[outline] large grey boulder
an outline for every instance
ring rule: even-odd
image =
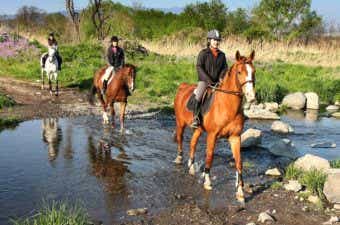
[[[277,112],[279,108],[279,104],[275,102],[267,102],[265,103],[264,104],[264,109],[265,109],[272,112]]]
[[[248,107],[250,108],[244,108],[244,115],[251,119],[262,119],[277,120],[281,118],[277,115],[277,114],[266,109],[264,104],[259,104],[257,105],[253,104]]]
[[[271,126],[271,130],[275,132],[287,134],[287,133],[291,133],[294,132],[294,129],[288,124],[281,121],[274,121]]]
[[[329,169],[330,169],[330,165],[329,161],[321,157],[310,154],[306,154],[295,161],[294,166],[305,171],[310,171],[308,170],[314,169],[326,171]]]
[[[260,144],[261,144],[262,136],[262,131],[257,129],[249,128],[251,129],[246,130],[241,136],[241,147],[243,148],[247,148],[252,146],[256,146]]]
[[[319,109],[319,96],[314,92],[308,92],[304,94],[306,98],[306,108],[309,109]]]
[[[327,171],[328,176],[327,177],[326,182],[325,182],[323,191],[328,201],[332,203],[340,203],[340,169],[331,169]]]
[[[271,144],[273,145],[270,145],[268,150],[273,154],[279,156],[283,156],[291,159],[295,159],[299,157],[299,154],[291,140],[287,139],[281,139]]]
[[[295,93],[289,94],[283,98],[282,105],[286,105],[286,106],[295,110],[297,110],[304,109],[306,104],[306,99],[305,95],[301,92],[297,92]]]

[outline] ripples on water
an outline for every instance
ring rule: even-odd
[[[127,120],[127,134],[121,135],[109,127],[103,127],[100,118],[90,116],[68,119],[59,119],[55,118],[27,121],[20,124],[15,129],[1,131],[0,139],[0,224],[6,224],[9,218],[32,215],[32,209],[40,209],[42,200],[66,200],[72,202],[79,200],[84,203],[88,211],[93,218],[110,222],[123,220],[127,209],[139,207],[146,207],[155,212],[174,203],[174,194],[179,193],[190,195],[202,202],[206,201],[216,204],[224,204],[220,196],[233,195],[233,191],[226,191],[225,185],[234,182],[227,182],[233,179],[233,167],[227,164],[233,161],[225,140],[220,140],[217,145],[212,175],[217,177],[215,182],[218,191],[214,192],[208,199],[202,193],[202,189],[198,179],[189,176],[184,166],[174,166],[171,162],[176,155],[176,146],[172,139],[174,124],[173,118],[165,117],[150,120],[146,119],[135,119]],[[295,134],[285,135],[278,135],[270,132],[271,121],[248,121],[246,126],[258,128],[264,131],[263,145],[267,146],[277,139],[284,137],[290,138],[302,154],[309,152],[331,159],[340,158],[340,121],[332,118],[318,118],[317,114],[308,111],[306,116],[303,112],[290,112],[281,119],[295,128]],[[245,169],[245,173],[250,178],[252,173],[256,173],[265,169],[274,162],[274,158],[261,149],[256,149],[250,152],[244,152],[244,161],[255,164],[256,169],[250,170]],[[310,149],[310,144],[319,141],[334,141],[337,145],[336,149]],[[205,137],[201,137],[197,153],[198,162],[202,164],[204,157]],[[189,146],[189,138],[191,133],[188,129],[185,134],[185,153],[187,154]],[[230,175],[225,176],[226,166]]]

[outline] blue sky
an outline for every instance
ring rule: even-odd
[[[32,5],[43,9],[49,12],[62,11],[64,10],[64,0],[0,0],[0,14],[15,14],[17,9],[24,5]],[[312,8],[320,14],[324,16],[327,21],[334,21],[340,25],[340,0],[312,0]],[[121,3],[127,5],[131,5],[132,2],[140,2],[144,7],[151,8],[162,8],[183,7],[188,4],[198,2],[195,0],[130,0],[120,0]],[[223,0],[231,10],[239,7],[246,8],[250,8],[260,0]],[[88,0],[74,0],[75,4],[78,9],[84,8],[88,4]]]

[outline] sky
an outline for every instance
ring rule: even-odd
[[[48,12],[65,11],[65,1],[63,0],[0,0],[0,15],[3,14],[11,15],[16,13],[17,9],[25,5],[34,6],[43,9]],[[340,25],[340,0],[312,0],[312,9],[317,11],[321,15],[328,21],[332,21]],[[197,2],[197,0],[120,0],[119,2],[125,5],[130,5],[134,2],[138,2],[142,4],[143,7],[150,8],[176,8],[180,7],[181,8],[188,4]],[[228,7],[228,8],[232,10],[240,7],[248,9],[252,8],[260,0],[222,0]],[[87,0],[74,0],[75,8],[80,9],[86,7],[89,1]]]

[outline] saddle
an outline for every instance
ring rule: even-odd
[[[203,95],[200,106],[200,112],[201,116],[205,115],[210,109],[211,106],[214,98],[215,93],[211,88],[207,88],[207,89]],[[194,101],[195,95],[193,92],[192,94],[188,101],[186,106],[189,111],[193,112],[194,110]]]

